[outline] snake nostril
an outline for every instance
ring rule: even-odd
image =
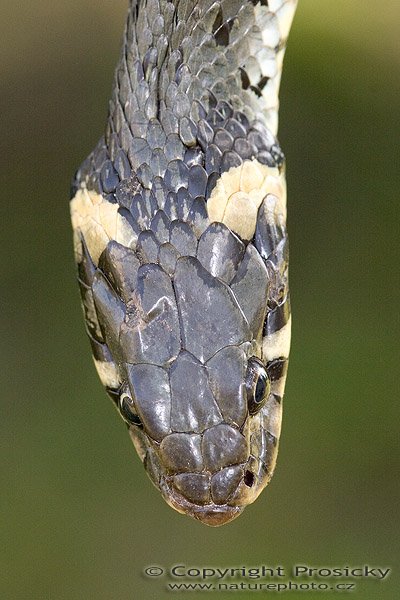
[[[254,473],[248,470],[246,470],[244,476],[244,482],[246,486],[251,487],[253,486],[254,480]]]

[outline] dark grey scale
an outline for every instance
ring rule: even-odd
[[[91,286],[93,282],[94,274],[95,276],[96,269],[86,245],[85,239],[81,235],[80,239],[81,243],[81,259],[77,266],[78,277],[81,282],[87,286]]]
[[[114,192],[116,188],[120,181],[118,174],[115,169],[111,161],[108,160],[104,162],[101,171],[101,181],[103,189],[107,194]]]
[[[276,166],[275,160],[274,159],[270,153],[270,152],[266,151],[262,151],[258,153],[257,158],[257,159],[261,164],[272,167]]]
[[[94,359],[100,362],[114,363],[114,360],[106,344],[95,340],[87,331],[93,357]]]
[[[276,450],[278,445],[278,441],[276,437],[272,434],[266,430],[262,429],[262,433],[264,440],[264,445],[266,449],[264,465],[268,472],[271,473],[275,465],[276,459]]]
[[[128,304],[132,297],[137,285],[137,275],[140,264],[139,259],[134,251],[112,240],[109,243],[99,258],[99,268],[123,301]]]
[[[229,466],[221,470],[213,475],[211,481],[211,493],[213,500],[216,504],[222,504],[229,500],[229,499],[237,488],[243,477],[243,467],[239,466]]]
[[[225,467],[232,465],[239,464],[246,461],[248,453],[248,445],[244,436],[235,428],[224,423],[222,423],[206,430],[202,437],[202,452],[206,469],[215,472]]]
[[[168,242],[163,244],[159,247],[158,262],[165,272],[172,276],[175,271],[176,263],[180,255],[174,246]]]
[[[257,148],[246,139],[240,138],[236,138],[234,144],[234,151],[243,159],[250,159],[257,156]]]
[[[155,196],[152,190],[150,189],[144,189],[142,192],[142,200],[144,204],[146,207],[147,212],[150,218],[153,216],[158,209],[157,201]]]
[[[139,139],[145,136],[146,134],[148,124],[148,120],[143,110],[138,109],[132,111],[129,117],[130,128],[135,139]]]
[[[259,254],[251,243],[247,247],[245,255],[237,271],[236,275],[230,284],[231,289],[240,306],[241,306],[248,321],[252,326],[252,333],[255,338],[261,330],[265,318],[267,307],[266,302],[268,295],[270,284],[269,274]]]
[[[189,117],[185,117],[180,120],[179,125],[179,132],[180,138],[183,144],[187,147],[195,146],[197,142],[197,127],[193,120]]]
[[[190,501],[201,505],[210,503],[210,474],[181,473],[174,477],[174,486]]]
[[[152,71],[157,64],[158,60],[158,53],[157,49],[153,47],[148,49],[144,56],[143,61],[143,68],[146,80],[150,80]]]
[[[172,110],[166,107],[160,107],[160,113],[163,126],[165,132],[167,136],[172,135],[177,135],[179,126],[179,122],[177,117],[172,111]]]
[[[197,124],[197,127],[199,127],[200,121],[205,119],[207,114],[207,112],[203,105],[198,99],[194,99],[191,106],[190,117],[193,121],[193,122]]]
[[[196,146],[197,147],[188,148],[185,153],[184,157],[184,161],[188,166],[189,168],[195,165],[199,165],[204,166],[204,155],[200,148]]]
[[[278,270],[285,269],[287,265],[289,257],[289,243],[286,231],[282,229],[283,236],[278,242],[276,246],[270,254],[266,258],[267,262],[272,265],[274,269]],[[280,231],[278,228],[278,232]]]
[[[163,149],[158,148],[153,151],[151,156],[149,166],[153,176],[163,176],[167,168],[167,161]]]
[[[131,166],[127,157],[124,151],[121,148],[117,153],[116,157],[114,161],[114,167],[118,174],[121,181],[129,177],[131,173]]]
[[[221,150],[214,144],[210,144],[207,148],[205,156],[205,168],[209,176],[213,172],[220,173],[222,154]]]
[[[198,141],[205,152],[212,141],[214,137],[214,131],[210,124],[203,118],[198,125]]]
[[[227,131],[231,134],[233,138],[236,138],[245,137],[247,133],[246,129],[234,118],[229,118],[226,123],[225,126],[226,131]]]
[[[236,112],[235,114],[235,118],[244,128],[247,132],[250,128],[250,124],[249,120],[246,115],[242,112]]]
[[[92,286],[93,297],[103,339],[107,340],[107,344],[115,360],[121,359],[121,350],[119,344],[119,340],[120,328],[125,318],[125,313],[126,307],[122,301],[111,287],[101,272],[97,269]]]
[[[171,222],[169,236],[169,241],[182,256],[196,256],[197,247],[198,241],[190,226],[185,221],[176,220]]]
[[[252,128],[248,131],[247,138],[249,142],[257,147],[259,151],[267,151],[275,144],[276,140],[272,135],[267,128],[263,127],[257,127],[257,122],[252,124]]]
[[[169,235],[170,219],[166,215],[164,211],[158,210],[152,220],[150,224],[150,228],[151,228],[160,244],[162,244],[169,241]]]
[[[222,114],[215,109],[211,109],[207,115],[207,121],[214,130],[219,127],[221,126],[225,119],[224,118]]]
[[[104,337],[99,324],[96,312],[93,295],[91,287],[87,286],[79,280],[79,286],[83,311],[85,319],[86,330],[89,336],[98,342],[104,342]]]
[[[148,228],[150,223],[150,216],[148,212],[141,193],[136,193],[133,197],[130,205],[129,210],[132,215],[133,219],[139,224],[140,229],[144,230]]]
[[[178,218],[177,203],[177,194],[173,192],[168,192],[163,209],[168,218],[172,221]]]
[[[154,90],[148,97],[144,106],[144,110],[145,114],[148,119],[156,119],[158,112],[158,96]],[[157,79],[157,72],[154,68],[152,75],[152,88],[154,89],[156,85]]]
[[[153,180],[152,191],[156,200],[157,204],[160,209],[164,209],[164,207],[168,191],[164,183],[164,177],[155,176]]]
[[[171,473],[178,473],[187,472],[194,473],[203,471],[204,465],[201,447],[202,438],[201,434],[173,433],[163,439],[159,448],[160,454],[164,462]]]
[[[177,262],[174,280],[183,338],[183,347],[201,361],[204,362],[224,347],[243,343],[251,339],[248,325],[229,287],[221,281],[212,277],[201,265],[197,259],[185,256],[180,258]],[[212,312],[209,307],[213,307]]]
[[[282,357],[273,360],[267,363],[266,368],[269,377],[271,382],[276,381],[280,379],[284,376],[286,376],[288,364],[288,361],[286,357]]]
[[[158,366],[151,364],[135,364],[133,365],[128,365],[128,380],[134,395],[135,406],[142,422],[146,423],[146,431],[155,441],[160,441],[171,431],[170,424],[171,400],[168,375],[166,370]],[[154,417],[155,413],[157,416],[156,420]]]
[[[129,158],[129,150],[130,150],[133,138],[132,134],[126,122],[124,122],[119,133],[119,137],[121,146],[123,150],[128,156]]]
[[[222,417],[209,386],[206,368],[188,352],[182,351],[170,367],[169,374],[171,393],[171,427],[174,432],[190,432],[201,433],[206,429],[223,421]]]
[[[144,163],[143,164],[139,166],[136,172],[136,175],[138,179],[142,185],[145,189],[150,190],[153,178],[153,174],[152,170],[148,164]],[[151,211],[150,214],[152,214]]]
[[[179,188],[183,187],[187,188],[188,184],[189,174],[189,169],[185,163],[181,160],[174,160],[169,163],[164,176],[165,183],[168,189],[172,191],[178,191]]]
[[[136,251],[141,263],[153,263],[157,264],[159,247],[159,243],[153,231],[146,230],[141,232],[138,238]]]
[[[176,197],[176,204],[175,208],[178,219],[186,221],[187,219],[188,212],[190,208],[191,202],[192,200],[186,188],[182,187],[177,191]]]
[[[184,94],[187,99],[189,103],[189,111],[186,104],[185,108],[185,114],[190,115],[190,99],[188,95],[188,89],[191,83],[192,79],[192,75],[190,70],[186,64],[182,64],[177,72],[176,81],[179,87],[179,92]]]
[[[114,132],[114,129],[112,129],[109,138],[108,143],[108,147],[110,158],[114,163],[115,160],[118,152],[120,148],[119,143],[118,135]]]
[[[132,167],[135,171],[138,169],[141,164],[149,163],[152,152],[147,140],[140,138],[136,137],[132,140],[130,148],[129,155]]]
[[[224,225],[220,223],[212,223],[205,231],[199,239],[197,251],[197,257],[202,265],[213,277],[217,277],[229,284],[235,276],[237,270],[245,252],[245,247],[242,241],[235,235]]]
[[[149,86],[147,82],[143,80],[138,83],[138,84],[135,91],[136,91],[136,95],[138,103],[139,106],[144,107],[146,106],[146,102],[149,96],[150,91],[149,90]],[[144,113],[146,114],[146,112],[144,109]]]
[[[209,225],[209,220],[206,205],[204,198],[195,198],[191,204],[190,209],[188,213],[187,220],[197,238],[199,238]]]
[[[146,139],[149,146],[152,150],[157,149],[161,149],[165,147],[166,136],[161,124],[157,119],[152,119],[148,124],[146,135]]]
[[[243,382],[245,377],[245,366],[244,353],[242,349],[236,346],[231,346],[222,349],[218,352],[206,363],[207,371],[211,389],[220,411],[226,423],[241,427],[247,416],[247,401]]]
[[[205,170],[201,165],[195,165],[190,168],[188,176],[188,189],[189,195],[193,198],[198,197],[205,196],[207,183],[208,179],[207,174]]]
[[[232,106],[226,101],[224,100],[219,100],[217,106],[217,108],[219,112],[225,118],[223,119],[228,119],[232,117],[234,113]]]
[[[235,167],[239,167],[242,163],[243,162],[239,155],[236,152],[232,151],[228,151],[223,154],[221,162],[221,171],[222,173],[227,171]]]
[[[176,102],[176,97],[178,93],[178,88],[177,84],[173,81],[171,81],[168,86],[165,93],[165,100],[167,107],[173,110],[173,108]]]
[[[214,139],[214,144],[219,148],[222,153],[226,151],[231,150],[234,144],[234,139],[232,135],[226,130],[219,127],[215,132]]]
[[[221,175],[217,172],[212,172],[209,177],[208,179],[206,191],[206,198],[209,198],[211,193]],[[223,171],[222,164],[221,165],[220,170]]]
[[[264,324],[263,331],[263,335],[270,335],[274,333],[279,330],[286,325],[289,320],[291,312],[290,305],[290,297],[288,296],[285,301],[268,312]]]
[[[121,325],[120,330],[119,343],[124,355],[124,361],[133,364],[145,363],[165,367],[169,365],[179,353],[181,345],[179,321],[175,297],[170,278],[157,264],[145,264],[138,269],[136,292],[128,306],[127,317]]]
[[[258,211],[257,221],[254,242],[255,246],[264,260],[267,260],[272,254],[283,239],[285,235],[285,231],[277,224],[270,225],[267,219],[266,206],[263,201]]]

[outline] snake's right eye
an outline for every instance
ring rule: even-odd
[[[119,401],[119,407],[120,413],[124,420],[130,425],[134,425],[138,427],[143,427],[142,421],[141,421],[139,416],[137,415],[132,397],[127,393],[123,392],[120,396]]]
[[[246,378],[247,397],[249,414],[254,415],[258,413],[264,405],[269,395],[271,383],[265,368],[261,361],[255,357],[253,357],[249,360]]]

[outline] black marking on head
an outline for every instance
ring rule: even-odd
[[[271,361],[267,363],[266,368],[270,381],[276,381],[280,379],[285,375],[286,375],[288,362],[285,357],[281,357]]]
[[[245,69],[240,67],[239,69],[241,78],[242,88],[246,90],[247,89],[250,87],[250,80]]]
[[[290,299],[288,295],[284,302],[268,312],[264,323],[263,336],[270,335],[275,333],[281,329],[288,323],[290,316],[291,312],[290,305]]]
[[[255,477],[254,479],[254,474],[252,471],[248,470],[246,470],[244,474],[244,482],[247,487],[252,487],[254,483]]]

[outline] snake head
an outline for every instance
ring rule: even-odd
[[[253,502],[271,478],[275,465],[280,431],[282,395],[286,372],[290,325],[290,312],[287,288],[287,242],[285,229],[277,215],[280,200],[271,193],[271,180],[264,189],[256,180],[258,199],[251,199],[251,190],[231,192],[229,178],[223,177],[210,203],[212,216],[224,202],[225,208],[220,221],[211,222],[207,212],[197,229],[182,220],[158,219],[154,227],[143,231],[130,246],[126,245],[127,232],[112,232],[113,238],[99,251],[98,236],[91,238],[92,216],[78,222],[77,255],[84,308],[97,369],[120,414],[127,424],[136,449],[151,479],[172,507],[210,525],[221,525],[238,516],[246,505]],[[244,232],[229,205],[239,193],[248,195],[247,204],[255,205],[253,230]],[[94,208],[103,205],[102,214],[115,209],[103,199],[86,192]],[[265,178],[271,178],[271,171],[265,168]]]
[[[133,2],[130,7],[121,58],[116,73],[105,135],[79,170],[74,181],[71,208],[76,260],[87,330],[99,376],[127,425],[137,451],[150,477],[168,503],[176,509],[214,527],[230,521],[258,496],[273,475],[279,439],[283,393],[290,339],[290,311],[287,270],[286,198],[283,154],[276,138],[279,84],[284,50],[296,1],[252,2],[171,2]]]

